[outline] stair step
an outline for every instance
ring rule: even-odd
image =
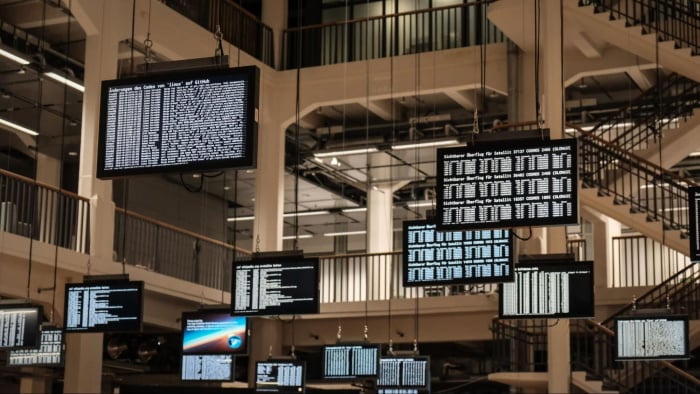
[[[603,381],[591,379],[586,372],[582,371],[572,371],[572,383],[580,389],[588,393],[595,393],[616,394],[620,392],[604,387],[606,386]]]

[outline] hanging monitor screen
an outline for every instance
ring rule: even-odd
[[[689,209],[689,229],[690,234],[689,238],[690,244],[690,257],[692,262],[700,262],[700,187],[689,187],[688,189],[689,203],[688,201]]]
[[[318,258],[280,257],[272,257],[237,263],[233,274],[232,314],[245,316],[262,315],[286,315],[315,314],[319,313],[319,265]]]
[[[233,355],[220,354],[222,355],[183,355],[181,361],[181,380],[186,381],[233,381],[234,359]]]
[[[66,284],[64,311],[64,331],[69,332],[136,332],[141,331],[143,311],[143,291],[144,283],[140,281],[118,281],[93,281],[81,283],[72,283]]]
[[[440,230],[451,230],[576,224],[578,220],[577,190],[576,139],[563,139],[548,141],[502,141],[498,143],[481,143],[475,146],[437,149],[437,225]]]
[[[378,373],[379,348],[377,345],[357,344],[355,345],[348,344],[344,345],[333,345],[324,347],[323,368],[323,378],[333,380],[352,380],[360,378],[376,378]]]
[[[379,369],[379,373],[377,381],[377,388],[390,389],[388,388],[405,389],[430,390],[430,361],[429,357],[388,357],[380,359]]]
[[[0,348],[38,348],[40,344],[40,336],[39,327],[40,323],[43,318],[43,310],[41,306],[28,304],[8,304],[4,305],[0,305]]]
[[[593,267],[592,260],[582,262],[558,263],[549,262],[517,265],[514,270],[514,282],[499,284],[499,317],[507,319],[516,318],[592,318],[594,314]]]
[[[305,362],[294,360],[275,360],[271,359],[269,360],[256,362],[256,368],[255,372],[256,380],[256,392],[298,393],[304,392],[305,372]]]
[[[237,68],[196,71],[142,76],[126,79],[103,81],[102,85],[97,177],[106,178],[130,175],[159,173],[167,171],[201,171],[226,168],[254,168],[256,151],[259,71],[255,66]]]
[[[422,220],[418,221],[404,221],[403,230],[403,286],[417,286],[451,284],[464,284],[512,281],[513,251],[513,239],[510,231],[504,229],[488,230],[450,231],[438,232],[433,222]]]
[[[248,347],[247,336],[248,332],[247,319],[243,317],[235,317],[230,315],[230,311],[226,309],[213,309],[193,312],[186,312],[182,314],[182,328],[183,348],[182,353],[186,355],[219,355],[223,354],[238,355],[247,355]]]
[[[55,328],[42,328],[40,335],[40,344],[38,349],[24,349],[12,350],[8,351],[7,366],[42,366],[46,367],[55,366],[61,366],[63,363],[64,347],[63,340],[63,334],[62,330]]]
[[[677,316],[628,316],[617,318],[615,322],[616,352],[616,360],[683,359],[689,358],[689,325],[688,316]]]

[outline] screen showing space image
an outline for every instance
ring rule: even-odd
[[[202,310],[202,311],[182,313],[183,354],[247,354],[247,319],[243,317],[233,317],[228,310]]]

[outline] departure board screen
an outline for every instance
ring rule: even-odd
[[[688,316],[628,316],[617,318],[615,322],[616,350],[616,360],[683,359],[689,358],[689,323]]]
[[[181,317],[183,345],[182,353],[188,355],[219,355],[223,354],[244,355],[248,353],[248,321],[246,317],[231,317],[229,309],[212,309],[183,313]]]
[[[487,230],[448,231],[441,232],[436,230],[436,224],[429,221],[403,221],[403,286],[417,286],[451,284],[465,284],[510,281],[513,277],[513,240],[510,230],[503,229]]]
[[[40,333],[40,344],[38,349],[22,349],[12,350],[8,351],[7,366],[61,366],[63,362],[64,351],[63,334],[62,330],[55,328],[43,328]]]
[[[305,375],[305,362],[294,360],[277,360],[271,359],[269,360],[256,362],[256,368],[255,372],[256,382],[256,392],[262,392],[293,393],[300,393],[304,392]]]
[[[96,282],[73,283],[66,284],[64,310],[64,331],[69,332],[136,332],[141,331],[143,311],[143,291],[144,283],[140,281],[94,281]]]
[[[440,230],[453,230],[574,224],[578,223],[577,174],[577,152],[575,138],[549,141],[504,141],[497,143],[480,143],[475,146],[437,149],[437,225]]]
[[[237,68],[150,75],[102,82],[97,177],[106,178],[130,175],[159,173],[169,171],[200,171],[227,168],[249,168],[255,166],[258,113],[258,97],[259,71],[255,66]]]
[[[220,355],[183,355],[181,361],[181,380],[186,381],[233,381],[234,363],[234,357],[230,355],[222,354]]]
[[[700,262],[700,187],[688,187],[688,193],[689,199],[688,203],[689,211],[689,227],[690,257],[691,261],[696,262]]]
[[[380,359],[379,369],[379,373],[377,381],[377,388],[409,388],[425,390],[430,390],[430,361],[429,357],[388,357]]]
[[[39,327],[40,323],[43,318],[41,306],[26,304],[7,304],[5,305],[0,305],[0,348],[38,348],[40,344],[40,338]]]
[[[499,317],[508,319],[517,318],[592,318],[594,314],[593,261],[582,262],[558,263],[551,262],[516,265],[514,271],[514,282],[499,284]]]
[[[232,315],[248,316],[315,314],[319,313],[319,267],[317,258],[293,258],[276,257],[256,259],[240,263],[235,266],[233,277],[232,308]]]
[[[376,378],[378,373],[379,345],[356,344],[356,345],[347,344],[345,345],[333,345],[324,347],[323,368],[323,378],[333,380],[352,380],[360,378]]]

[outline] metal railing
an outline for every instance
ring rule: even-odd
[[[89,200],[67,191],[52,187],[4,170],[0,170],[0,231],[12,233],[82,253],[89,253],[89,224],[90,204]]]
[[[226,243],[203,236],[147,217],[133,212],[127,212],[117,207],[115,214],[115,229],[114,238],[115,260],[173,277],[217,289],[230,290],[232,277],[231,268],[234,256],[234,247]],[[237,259],[248,259],[251,254],[247,251],[237,247]]]
[[[543,319],[506,320],[492,319],[491,328],[493,340],[493,364],[494,372],[547,372],[547,333],[548,321]]]
[[[618,288],[644,286],[656,286],[687,267],[691,264],[689,257],[664,245],[659,242],[641,235],[612,237],[612,260],[608,267],[608,288]]]
[[[665,229],[688,230],[687,206],[688,202],[688,186],[694,185],[693,181],[682,178],[654,164],[644,160],[598,137],[575,126],[569,125],[577,130],[579,145],[579,175],[584,187],[597,187],[601,194],[613,196],[615,204],[629,204],[631,212],[646,213],[649,221],[662,221]]]
[[[284,33],[283,52],[284,69],[325,65],[441,50],[485,44],[505,42],[506,36],[489,21],[483,26],[487,5],[494,0],[479,0],[453,6],[438,7],[422,10],[288,29]]]
[[[258,59],[269,66],[274,67],[274,36],[271,28],[260,21],[257,17],[246,10],[232,0],[211,0],[201,1],[163,0],[163,3],[208,30],[214,32],[219,25],[223,39]]]
[[[690,48],[692,54],[700,54],[700,4],[693,0],[579,0],[579,5],[595,5],[595,12],[608,12],[611,19],[619,19],[624,20],[627,26],[641,25],[643,34],[657,32],[660,41],[673,40],[677,48]]]
[[[680,126],[682,122],[692,117],[696,108],[700,108],[700,83],[694,81],[676,74],[671,74],[667,79],[630,102],[627,106],[612,114],[595,126],[590,132],[628,151],[645,149],[652,143],[656,143],[664,130],[676,128]]]

